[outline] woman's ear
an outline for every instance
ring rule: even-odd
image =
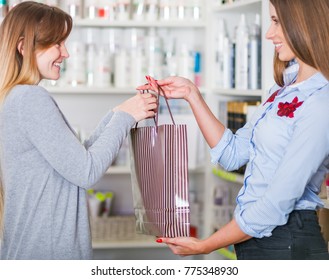
[[[24,54],[24,48],[23,50],[24,42],[24,38],[20,38],[17,45],[17,49],[19,53],[23,56]]]

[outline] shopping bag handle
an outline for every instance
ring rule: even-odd
[[[160,85],[157,84],[158,88],[157,101],[157,107],[159,107],[159,99],[161,95],[160,92],[161,92],[165,100],[171,120],[172,120],[173,125],[175,125],[175,121],[174,120],[173,115],[170,108],[167,96],[166,96],[165,92]],[[156,129],[158,126],[158,117],[159,113],[156,113],[154,117],[153,118],[155,123]],[[136,121],[135,128],[137,128],[138,124]],[[141,93],[143,93],[146,91],[142,90]],[[147,89],[146,92],[149,92]]]
[[[160,91],[165,99],[166,104],[168,109],[168,111],[170,115],[173,125],[175,125],[175,121],[174,121],[173,117],[169,104],[168,99],[165,93],[165,92],[159,84],[157,84],[158,88],[158,98],[157,105],[159,105],[159,97],[161,96]],[[156,126],[158,126],[158,112],[155,117],[156,122]]]

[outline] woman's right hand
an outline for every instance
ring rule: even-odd
[[[150,118],[155,116],[155,114],[157,111],[157,101],[156,97],[152,94],[151,93],[147,93],[141,94],[142,93],[137,93],[136,95],[123,102],[123,103],[117,106],[113,109],[114,112],[119,111],[123,111],[131,115],[132,115],[136,122],[138,122],[144,119]]]
[[[190,98],[195,95],[200,95],[200,92],[196,85],[188,79],[181,77],[175,76],[171,76],[164,79],[158,80],[154,80],[151,76],[146,76],[149,83],[148,84],[137,87],[138,90],[152,90],[158,93],[158,85],[161,86],[164,91],[167,98],[170,99],[184,99],[189,102]],[[161,96],[163,94],[160,92]]]

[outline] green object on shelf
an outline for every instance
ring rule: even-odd
[[[232,260],[236,260],[237,258],[236,259],[236,255],[235,253],[231,251],[226,248],[220,248],[222,249],[218,249],[217,252],[218,254],[222,255],[227,258]]]
[[[237,175],[233,173],[222,170],[221,169],[213,168],[212,170],[213,174],[228,181],[236,182],[237,180]]]

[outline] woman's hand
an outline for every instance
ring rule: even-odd
[[[186,237],[166,238],[162,237],[162,238],[157,239],[157,242],[162,243],[166,243],[175,255],[185,256],[203,254],[205,254],[210,253],[205,251],[205,246],[203,245],[203,241],[193,237]]]
[[[151,76],[146,76],[147,80],[148,80],[148,84],[137,87],[138,90],[150,90],[154,91],[163,95],[163,93],[158,91],[158,85],[161,86],[164,91],[167,98],[170,99],[184,99],[189,102],[189,99],[194,95],[199,95],[200,93],[199,89],[189,80],[185,78],[176,76],[171,76],[161,80],[154,80]]]
[[[138,93],[133,97],[132,97],[125,101],[121,104],[117,106],[113,109],[114,112],[119,111],[123,111],[133,116],[137,123],[138,122],[144,119],[154,117],[155,114],[157,110],[157,99],[153,94],[149,93],[141,94],[142,93]]]

